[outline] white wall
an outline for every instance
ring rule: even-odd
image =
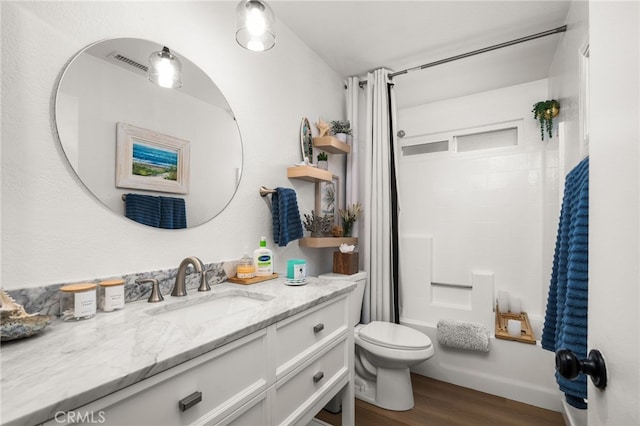
[[[234,40],[235,2],[2,2],[2,247],[2,286],[11,289],[176,267],[182,258],[193,254],[208,262],[236,259],[257,246],[261,235],[271,236],[270,205],[258,195],[259,185],[292,187],[297,190],[301,213],[314,209],[314,185],[303,181],[291,181],[286,178],[286,167],[300,160],[299,129],[301,117],[306,116],[314,123],[320,116],[329,119],[345,116],[342,79],[282,24],[278,23],[277,46],[270,51],[260,54],[241,49]],[[52,110],[54,90],[61,71],[69,59],[87,45],[101,39],[124,36],[149,39],[171,46],[205,71],[224,93],[236,115],[244,145],[244,173],[237,194],[226,210],[212,221],[193,229],[174,231],[155,229],[133,223],[106,209],[79,184],[54,136]],[[310,274],[325,272],[331,269],[331,250],[300,249],[295,241],[284,248],[275,249],[276,271],[283,271],[288,258],[307,258],[310,262]],[[331,170],[342,175],[344,157],[330,156]]]
[[[588,147],[583,143],[582,130],[583,121],[581,117],[582,75],[583,66],[582,59],[583,53],[588,44],[588,29],[589,3],[585,1],[573,1],[568,12],[566,23],[568,29],[561,39],[549,71],[549,98],[558,100],[561,106],[561,113],[557,119],[563,123],[563,138],[560,156],[561,183],[565,182],[564,177],[580,160],[588,152]]]
[[[399,157],[399,187],[401,210],[400,233],[433,235],[433,282],[471,284],[471,271],[492,271],[495,277],[495,288],[507,290],[511,296],[522,298],[522,307],[534,321],[543,315],[547,281],[550,274],[551,259],[543,259],[543,247],[554,244],[543,236],[544,211],[558,212],[557,197],[547,200],[544,194],[557,186],[557,141],[541,141],[539,127],[530,112],[533,104],[547,97],[547,80],[533,82],[402,110],[398,114],[399,125],[408,135],[398,143],[406,143],[412,136],[444,132],[518,120],[522,123],[521,146],[460,153],[438,153]],[[424,309],[402,313],[408,318],[427,321]],[[402,298],[411,299],[413,294],[405,294]]]

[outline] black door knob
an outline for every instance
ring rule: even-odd
[[[594,349],[589,352],[587,359],[581,360],[571,351],[566,349],[561,349],[556,352],[555,362],[556,369],[561,376],[570,380],[574,380],[581,373],[585,374],[590,376],[593,383],[597,388],[604,389],[607,383],[607,373],[604,359],[599,351]]]

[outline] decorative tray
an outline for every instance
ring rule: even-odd
[[[533,333],[527,314],[523,312],[519,314],[505,313],[500,313],[496,305],[495,312],[495,337],[499,339],[509,340],[532,344],[536,344],[536,339]],[[521,337],[515,337],[508,334],[508,319],[512,319],[521,321]]]
[[[253,284],[273,279],[278,278],[278,273],[274,273],[270,276],[258,276],[251,278],[244,278],[232,277],[228,278],[228,281],[233,283],[247,285]]]

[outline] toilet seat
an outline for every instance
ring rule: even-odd
[[[359,337],[364,341],[372,344],[391,349],[404,350],[422,350],[430,348],[432,344],[431,340],[425,335],[409,327],[392,323],[378,321],[374,321],[366,325],[358,330]]]

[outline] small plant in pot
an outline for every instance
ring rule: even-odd
[[[352,237],[353,225],[362,212],[362,208],[360,203],[358,202],[345,209],[340,209],[339,212],[342,220],[342,224],[343,232],[344,237]]]
[[[328,170],[328,157],[326,153],[324,152],[320,152],[317,156],[317,166],[319,169]]]
[[[330,233],[333,226],[334,222],[333,216],[327,215],[322,216],[316,215],[314,210],[312,210],[310,215],[305,213],[304,218],[303,225],[305,229],[311,233],[311,237],[321,237],[328,233]]]
[[[331,129],[332,133],[336,136],[336,138],[343,142],[347,142],[347,135],[351,135],[352,133],[349,121],[333,120],[335,121],[331,121]]]
[[[559,114],[560,108],[559,102],[553,98],[552,100],[540,101],[533,105],[532,111],[534,114],[534,118],[538,120],[540,124],[541,140],[544,140],[545,130],[547,131],[549,138],[553,138],[553,119]]]

